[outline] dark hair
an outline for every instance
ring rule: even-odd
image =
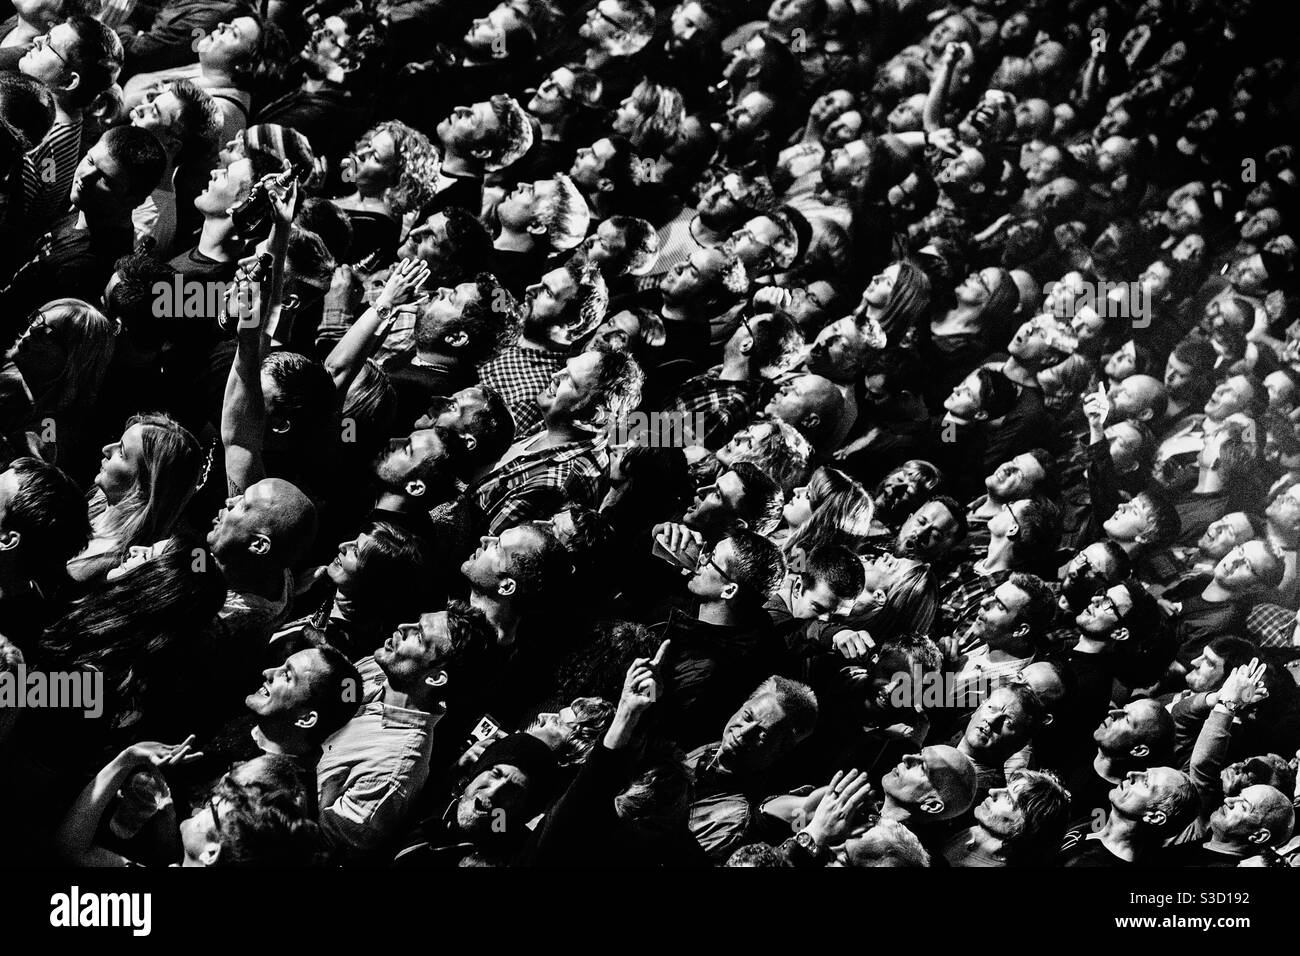
[[[316,234],[324,244],[331,258],[337,263],[348,261],[349,252],[353,239],[353,230],[350,218],[333,202],[325,198],[312,196],[304,200],[295,218],[296,224]]]
[[[944,506],[954,517],[955,531],[955,541],[959,542],[965,539],[968,532],[968,524],[965,509],[951,496],[941,494],[932,496],[921,503],[938,503]]]
[[[740,505],[740,513],[735,516],[745,521],[749,529],[759,534],[770,534],[780,523],[784,500],[780,489],[776,482],[751,463],[742,461],[734,464],[729,470],[735,473],[740,480],[744,489]]]
[[[756,373],[766,368],[786,366],[804,343],[802,331],[790,316],[780,310],[753,317],[750,321],[753,337],[753,343],[749,357],[749,369]]]
[[[449,639],[449,652],[440,662],[445,666],[452,669],[457,664],[486,653],[496,643],[496,633],[483,612],[463,601],[449,601],[446,608]]]
[[[760,606],[778,585],[785,570],[785,563],[779,548],[767,538],[744,529],[734,528],[726,534],[733,544],[733,555],[726,570],[730,579],[738,585],[742,601]]]
[[[1052,556],[1058,546],[1061,530],[1060,509],[1048,499],[1039,496],[1024,499],[1020,514],[1016,519],[1018,533],[1014,540],[1014,549],[1018,560],[1035,567]]]
[[[1044,580],[1035,575],[1017,572],[1010,575],[1007,582],[1024,592],[1029,599],[1022,611],[1019,619],[1030,626],[1031,639],[1043,637],[1053,621],[1056,611],[1056,595]]]
[[[468,430],[476,439],[476,447],[472,450],[463,450],[456,457],[468,465],[496,462],[514,442],[515,425],[511,414],[503,396],[492,387],[480,384],[476,387],[484,394],[485,408],[473,411],[468,420]],[[444,440],[459,443],[456,435],[446,435]]]
[[[394,431],[398,408],[397,393],[386,371],[372,358],[367,358],[348,387],[343,399],[341,425],[354,428],[353,445],[360,460],[371,461]]]
[[[1147,543],[1145,550],[1156,550],[1172,542],[1181,532],[1181,519],[1173,502],[1163,490],[1159,490],[1156,486],[1149,486],[1139,494],[1149,503],[1153,522],[1153,540]]]
[[[1259,657],[1259,648],[1252,642],[1244,638],[1233,635],[1220,635],[1208,641],[1206,645],[1224,660],[1224,670],[1225,676],[1237,667],[1247,664],[1254,658]]]
[[[476,301],[466,303],[459,316],[439,328],[434,325],[428,309],[423,310],[417,319],[415,333],[417,348],[428,351],[438,349],[438,337],[463,332],[469,341],[456,352],[465,362],[475,365],[485,362],[518,337],[519,306],[515,299],[493,274],[481,271],[474,279],[477,292]]]
[[[131,126],[113,127],[104,133],[101,140],[112,157],[123,169],[128,186],[126,199],[141,203],[160,183],[167,164],[165,152],[155,136],[146,130]]]
[[[262,371],[273,380],[279,392],[277,410],[290,421],[295,447],[312,448],[316,439],[327,436],[330,447],[339,438],[339,422],[341,401],[332,379],[322,364],[296,352],[281,349],[267,355],[262,364]]]
[[[1008,785],[1020,784],[1019,790],[1014,792],[1013,801],[1023,818],[1023,826],[1004,843],[1009,858],[1027,865],[1044,862],[1057,850],[1068,826],[1071,796],[1053,772],[1021,769],[1010,772],[1007,779]]]
[[[559,587],[570,571],[570,563],[567,553],[548,525],[535,522],[516,525],[517,530],[523,530],[534,536],[537,544],[535,548],[515,555],[507,573],[516,582],[514,597],[517,604],[528,606],[555,597]]]
[[[292,277],[314,283],[328,282],[335,268],[335,263],[326,244],[319,235],[295,223],[291,228],[286,260],[286,272]]]
[[[113,269],[120,279],[105,298],[105,315],[110,319],[119,321],[124,332],[137,348],[152,349],[162,346],[169,322],[154,315],[154,307],[157,300],[155,288],[160,282],[171,287],[177,272],[170,264],[150,253],[136,253],[117,259]]]
[[[863,589],[865,577],[862,565],[856,554],[844,546],[831,544],[815,548],[807,557],[802,575],[805,587],[813,587],[819,582],[825,582],[837,598],[851,601],[859,595]]]
[[[369,542],[359,556],[362,560],[353,585],[348,595],[364,619],[382,621],[386,629],[419,614],[424,608],[426,584],[432,576],[432,565],[421,539],[400,527],[385,521],[372,521],[358,532],[369,536]]]
[[[884,390],[892,399],[904,391],[918,397],[924,396],[926,388],[927,369],[914,352],[898,348],[890,348],[870,355],[865,366],[864,377],[880,376],[884,378]]]
[[[255,781],[237,784],[230,773],[215,786],[212,796],[223,808],[220,819],[214,820],[222,848],[213,865],[220,867],[304,866],[321,863],[324,845],[320,828],[309,809],[313,804],[306,781],[299,779],[297,788],[285,788],[283,780],[276,780],[274,784]]]
[[[1017,388],[1001,370],[981,367],[975,373],[980,384],[980,410],[984,412],[990,421],[1002,418],[1011,410],[1017,399]]]
[[[201,156],[217,147],[222,128],[222,119],[220,111],[213,98],[189,79],[177,79],[166,84],[165,92],[173,93],[180,105],[176,134],[180,142],[178,164]]]
[[[72,15],[64,21],[74,32],[75,38],[66,52],[66,68],[77,73],[80,79],[78,86],[68,96],[69,105],[79,108],[85,107],[115,83],[123,65],[125,52],[121,41],[115,32],[90,16]]]
[[[727,867],[747,867],[780,868],[789,866],[773,847],[764,843],[755,843],[743,846],[735,850],[723,865]]]
[[[33,148],[43,140],[53,123],[55,112],[54,96],[43,83],[16,71],[0,71],[0,116],[20,132],[27,141],[26,148]]]
[[[450,206],[443,210],[446,221],[445,231],[452,250],[449,258],[462,275],[470,275],[479,271],[487,264],[493,252],[492,238],[486,226],[478,219],[467,211],[457,206]]]
[[[358,670],[343,652],[330,644],[321,644],[313,648],[322,655],[326,666],[324,672],[314,672],[309,685],[309,692],[312,703],[319,711],[318,720],[309,733],[309,739],[318,744],[348,723],[356,712],[361,699],[362,682]]]
[[[49,584],[66,580],[66,563],[85,548],[91,534],[84,496],[70,477],[56,467],[32,457],[14,459],[9,468],[18,478],[18,489],[8,502],[3,517],[3,531],[20,533],[24,565],[38,583]]]

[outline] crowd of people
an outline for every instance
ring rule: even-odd
[[[1295,818],[1300,717],[1300,275],[1297,271],[1300,77],[1272,8],[1249,0],[405,0],[16,0],[0,31],[0,675],[86,678],[94,708],[7,699],[0,709],[0,810],[10,822],[2,856],[28,866],[1298,866]]]

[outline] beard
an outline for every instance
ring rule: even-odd
[[[882,485],[875,494],[876,516],[882,523],[896,529],[911,512],[914,494],[907,485],[897,484],[895,485]]]

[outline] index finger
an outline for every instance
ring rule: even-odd
[[[652,667],[657,667],[661,666],[665,654],[671,642],[671,639],[665,639],[661,644],[653,659],[649,662]]]

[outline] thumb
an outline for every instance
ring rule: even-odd
[[[671,642],[671,639],[665,639],[661,644],[655,656],[650,662],[651,666],[656,668],[662,665],[664,656]]]

